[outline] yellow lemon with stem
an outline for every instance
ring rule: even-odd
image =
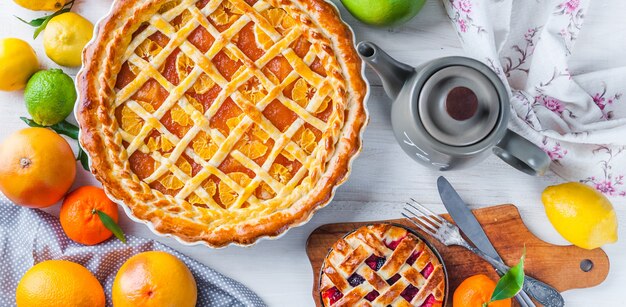
[[[29,79],[39,68],[39,64],[35,52],[27,42],[17,38],[5,38],[0,41],[0,90],[7,91],[13,91],[23,89],[26,85]]]
[[[589,186],[578,182],[570,182],[548,187],[542,192],[542,201],[545,207],[547,216],[557,231],[567,240],[573,244],[582,248],[589,249],[597,248],[605,244],[617,242],[618,223],[615,211],[610,201],[601,193]]]
[[[44,31],[43,43],[46,55],[56,63],[62,66],[75,67],[81,65],[81,60],[82,52],[85,46],[91,39],[93,35],[93,25],[90,21],[75,13],[71,12],[67,12],[54,17],[49,21]]]

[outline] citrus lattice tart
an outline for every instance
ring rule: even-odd
[[[84,52],[84,67],[78,77],[80,97],[77,115],[81,130],[80,142],[90,156],[92,170],[110,196],[124,204],[135,218],[147,222],[159,233],[170,234],[187,242],[204,242],[211,246],[223,246],[230,243],[249,244],[261,237],[278,235],[290,227],[307,221],[314,211],[328,203],[335,189],[348,175],[351,160],[361,148],[360,135],[366,120],[364,102],[366,87],[350,30],[341,21],[335,8],[324,0],[190,0],[174,1],[152,0],[119,0],[114,3],[111,13],[99,24],[96,36]]]

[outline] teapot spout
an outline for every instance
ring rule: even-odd
[[[365,41],[359,43],[357,46],[357,51],[360,56],[378,75],[382,81],[383,88],[387,94],[391,99],[395,100],[404,85],[414,71],[413,67],[400,62],[394,59],[372,42]]]

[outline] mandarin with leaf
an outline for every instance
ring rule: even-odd
[[[118,223],[118,212],[117,205],[108,198],[104,191],[100,188],[92,186],[83,186],[71,192],[65,199],[62,205],[59,216],[62,228],[68,237],[74,241],[86,245],[94,245],[103,242],[114,234],[104,222],[109,222]],[[106,215],[104,219],[102,214]]]
[[[467,278],[456,289],[453,296],[453,307],[481,307],[485,306],[492,307],[511,307],[511,299],[500,300],[489,303],[497,283],[487,276],[482,274],[478,274]]]

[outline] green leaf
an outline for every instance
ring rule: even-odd
[[[27,21],[19,17],[14,15],[17,19],[31,26],[36,27],[40,26],[48,17],[49,16],[46,16],[34,19],[30,21]]]
[[[525,276],[524,271],[524,264],[526,249],[525,251],[525,247],[522,256],[518,264],[510,269],[505,275],[501,277],[496,286],[492,294],[490,302],[511,298],[521,291],[523,287],[524,279]]]
[[[51,126],[45,126],[38,124],[34,121],[25,117],[20,117],[21,120],[31,127],[40,127],[49,128],[53,130],[59,134],[62,134],[76,140],[78,139],[78,135],[79,129],[77,126],[70,123],[65,120],[61,122]]]
[[[80,144],[79,145],[79,150],[77,160],[79,160],[80,161],[82,166],[86,171],[90,171],[89,164],[89,160],[87,155]]]
[[[95,210],[105,227],[112,232],[115,236],[117,238],[125,244],[126,244],[126,239],[124,234],[122,230],[119,226],[110,216],[103,212],[99,210]]]
[[[33,35],[33,39],[36,39],[41,32],[45,29],[49,21],[54,17],[67,12],[70,12],[74,4],[74,0],[66,3],[64,7],[50,15],[34,19],[28,22],[21,18],[16,16],[15,17],[21,21],[36,28]]]
[[[70,11],[71,7],[69,8],[64,8],[46,17],[39,27],[36,28],[32,39],[36,39],[41,32],[45,29],[50,20],[54,17],[59,15]]]

